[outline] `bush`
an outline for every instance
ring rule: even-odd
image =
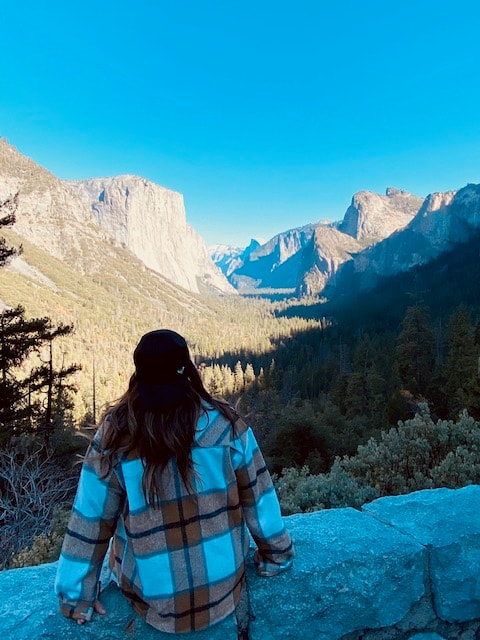
[[[350,506],[357,507],[379,496],[377,492],[370,487],[362,485],[343,468],[339,459],[337,457],[329,473],[315,475],[310,473],[308,466],[300,468],[291,468],[283,470],[280,476],[273,476],[283,515],[289,515],[301,512],[309,512],[324,509]]]
[[[73,473],[69,475],[48,457],[42,459],[39,452],[20,456],[11,451],[0,452],[0,568],[7,568],[15,555],[20,551],[32,548],[36,538],[48,537],[60,528],[61,510],[70,510],[77,482],[77,478]],[[54,535],[48,543],[52,547],[55,543]],[[36,544],[37,548],[44,543],[40,538]]]
[[[52,520],[50,526],[50,532],[36,536],[31,547],[22,549],[12,557],[9,563],[9,568],[19,568],[36,565],[56,561],[59,557],[70,514],[70,510],[56,508],[53,513]]]
[[[442,487],[458,488],[470,484],[480,483],[480,424],[465,412],[460,415],[457,422],[442,420],[433,423],[427,405],[420,405],[420,412],[412,419],[405,422],[399,422],[398,426],[382,433],[379,441],[372,439],[365,445],[359,446],[356,455],[342,460],[342,467],[363,485],[372,486],[381,496],[403,494],[422,489]]]
[[[315,475],[310,473],[308,467],[284,469],[280,475],[274,479],[284,515],[327,508],[348,506],[357,507],[377,497],[403,494],[422,489],[445,487],[458,488],[471,484],[480,484],[480,424],[465,412],[460,415],[457,422],[441,420],[433,423],[427,405],[421,405],[419,414],[387,432],[381,432],[379,440],[371,438],[366,445],[359,446],[356,455],[336,459],[329,473]]]

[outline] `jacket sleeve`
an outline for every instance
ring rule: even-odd
[[[258,548],[254,556],[258,574],[265,577],[273,576],[292,567],[294,552],[292,540],[284,525],[277,496],[268,470],[252,430],[248,427],[240,428],[232,447],[232,461],[235,471],[240,499],[248,528]]]
[[[61,551],[55,583],[55,590],[60,600],[60,609],[67,618],[79,613],[89,620],[93,611],[93,604],[97,597],[101,568],[123,504],[124,492],[114,471],[110,472],[105,478],[101,478],[99,463],[100,454],[95,439],[88,449],[83,465],[69,523]]]

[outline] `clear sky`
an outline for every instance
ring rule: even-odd
[[[184,194],[188,221],[209,243],[247,244],[251,237],[268,238],[287,229],[323,219],[341,219],[354,192],[365,189],[381,192],[390,185],[421,195],[460,187],[469,182],[480,182],[480,5],[477,0],[254,0],[84,0],[80,2],[23,0],[2,3],[0,50],[0,135],[60,178],[75,179],[133,173]]]

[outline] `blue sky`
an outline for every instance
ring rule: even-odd
[[[251,237],[270,238],[278,232],[322,219],[341,219],[355,191],[365,189],[381,192],[390,185],[421,195],[460,187],[469,182],[480,182],[480,41],[478,34],[480,7],[476,1],[408,0],[253,1],[205,0],[102,0],[77,2],[25,0],[3,4],[0,49],[0,135],[60,178],[76,179],[134,173],[184,194],[188,221],[209,243],[247,244]]]

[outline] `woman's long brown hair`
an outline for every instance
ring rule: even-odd
[[[202,411],[206,412],[205,404],[218,410],[231,422],[233,428],[238,415],[225,401],[212,397],[205,388],[193,363],[189,362],[186,370],[190,383],[189,387],[182,401],[177,405],[146,412],[139,403],[136,375],[132,374],[128,389],[118,401],[106,409],[101,420],[104,426],[102,431],[100,464],[104,477],[110,472],[119,456],[133,453],[143,461],[144,467],[142,486],[146,501],[152,506],[157,506],[161,499],[159,482],[161,473],[171,459],[175,461],[182,479],[188,491],[192,488],[193,463],[191,454],[197,423]]]

